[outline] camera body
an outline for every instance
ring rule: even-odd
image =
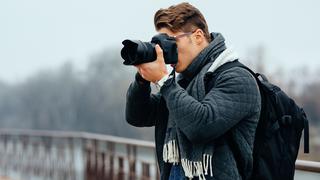
[[[123,64],[126,65],[136,65],[149,62],[156,60],[157,56],[155,48],[156,43],[157,44],[162,48],[165,62],[167,64],[176,64],[178,60],[178,55],[176,41],[173,37],[171,37],[164,33],[160,33],[152,37],[151,42],[143,42],[139,40],[131,40],[127,39],[122,42],[124,46],[121,51],[121,56],[124,60]]]

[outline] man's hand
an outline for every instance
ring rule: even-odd
[[[165,63],[163,55],[163,52],[160,46],[157,44],[155,47],[157,55],[157,59],[154,61],[148,63],[144,63],[139,65],[134,66],[137,67],[139,74],[146,80],[154,83],[158,81],[163,77],[168,74]]]

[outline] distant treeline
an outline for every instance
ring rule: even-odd
[[[126,91],[130,83],[133,79],[135,71],[133,67],[128,68],[123,65],[119,54],[119,50],[110,50],[96,55],[91,58],[86,69],[81,71],[77,70],[70,62],[66,63],[56,70],[41,71],[19,84],[11,85],[4,83],[0,83],[0,128],[19,128],[59,130],[85,131],[134,138],[149,140],[153,140],[153,134],[151,128],[135,128],[127,124],[125,120],[125,103]]]

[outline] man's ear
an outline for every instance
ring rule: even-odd
[[[198,29],[194,32],[196,43],[199,45],[203,43],[203,41],[207,40],[205,38],[204,32],[200,29]]]

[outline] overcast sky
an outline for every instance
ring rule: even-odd
[[[128,38],[149,41],[155,32],[153,25],[153,16],[155,11],[183,1],[170,0],[119,0],[113,1],[103,0],[0,0],[0,80],[11,82],[19,82],[38,70],[58,67],[66,61],[72,61],[78,68],[85,67],[90,56],[105,49],[116,46],[120,47],[122,40]],[[285,68],[292,68],[300,66],[320,67],[320,58],[318,54],[320,49],[320,0],[267,0],[263,1],[251,0],[194,0],[189,2],[197,7],[205,16],[209,25],[209,31],[221,32],[227,40],[228,44],[238,51],[241,57],[250,53],[249,49],[261,45],[266,46],[268,62],[271,66],[281,65]]]

